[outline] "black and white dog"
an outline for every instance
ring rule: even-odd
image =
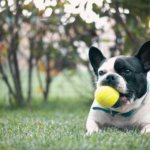
[[[150,133],[150,89],[149,91],[150,85],[149,80],[147,74],[150,69],[150,40],[149,42],[144,43],[137,53],[132,57],[123,56],[119,56],[108,59],[107,60],[100,50],[92,46],[89,51],[89,58],[92,66],[97,77],[97,88],[100,86],[107,85],[112,87],[116,89],[120,94],[119,100],[117,102],[114,106],[108,109],[102,107],[98,104],[96,100],[92,104],[86,125],[87,131],[87,136],[95,132],[100,132],[102,128],[107,127],[113,127],[111,126],[122,128],[140,128],[141,134],[146,133]]]

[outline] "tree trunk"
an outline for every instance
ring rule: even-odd
[[[46,87],[44,93],[44,102],[47,102],[47,99],[49,91],[49,86],[51,82],[50,71],[50,64],[49,66],[50,58],[50,50],[48,47],[46,54],[47,67],[46,70]]]
[[[17,55],[18,43],[18,32],[17,30],[15,34],[14,32],[15,32],[11,27],[10,31],[12,29],[13,34],[12,35],[11,42],[10,46],[8,50],[8,58],[9,66],[11,73],[11,74],[13,78],[15,88],[16,92],[16,100],[19,105],[22,105],[23,100],[23,96],[22,91],[20,77],[20,73],[18,65]]]
[[[33,56],[31,51],[30,55],[29,62],[28,60],[29,66],[28,79],[28,96],[27,101],[28,105],[30,105],[31,97],[32,87],[31,89],[32,81],[32,69],[33,67],[32,62]]]

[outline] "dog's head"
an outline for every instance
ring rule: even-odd
[[[98,80],[97,83],[97,87],[101,86],[106,85],[110,86],[114,88],[120,93],[120,97],[116,104],[112,107],[115,108],[122,107],[122,106],[133,103],[135,101],[140,98],[146,93],[147,89],[147,81],[146,77],[147,73],[150,69],[150,41],[144,43],[135,56],[131,57],[123,56],[119,56],[108,59],[105,58],[105,57],[100,50],[94,47],[91,47],[89,51],[89,58],[95,74],[96,74]]]

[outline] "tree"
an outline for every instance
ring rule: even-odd
[[[81,59],[77,50],[77,47],[74,43],[74,41],[84,41],[89,47],[92,43],[91,42],[91,38],[97,36],[94,30],[88,24],[83,21],[79,15],[67,15],[64,11],[64,5],[68,1],[63,2],[59,1],[56,6],[48,6],[43,10],[38,10],[32,1],[28,4],[24,4],[24,1],[16,1],[10,6],[7,0],[5,0],[5,4],[2,8],[3,10],[0,14],[2,17],[1,27],[3,32],[1,38],[1,43],[4,43],[7,48],[7,54],[4,58],[8,61],[8,65],[10,69],[11,75],[13,79],[13,85],[11,85],[1,60],[0,67],[0,72],[2,75],[4,81],[9,89],[10,94],[14,97],[18,105],[20,106],[27,102],[30,104],[32,91],[32,71],[36,67],[40,86],[45,102],[47,101],[48,93],[50,92],[49,87],[54,75],[58,74],[62,70],[66,68],[74,69],[76,68],[76,64],[80,62],[88,66],[88,62]],[[20,54],[25,57],[28,68],[28,92],[26,99],[22,90],[22,84],[20,78],[19,60]],[[22,52],[20,47],[21,41],[26,37],[29,44],[28,49],[29,56],[25,56],[23,50]],[[43,71],[46,75],[45,84],[41,83],[40,75],[39,71]],[[52,13],[50,17],[43,17],[47,9],[51,9]],[[10,30],[4,29],[6,25]],[[15,6],[16,9],[12,10],[12,6]],[[1,59],[5,56],[1,55]]]
[[[16,11],[16,15],[13,15],[13,12],[10,11],[10,7],[6,8],[5,7],[3,12],[1,12],[2,20],[0,23],[1,23],[1,32],[2,30],[1,37],[1,41],[5,41],[5,43],[8,39],[5,35],[8,35],[8,33],[9,32],[9,44],[7,50],[7,57],[6,55],[8,62],[10,71],[13,78],[13,80],[15,91],[13,89],[10,84],[8,79],[4,71],[1,61],[0,62],[0,71],[2,75],[3,79],[7,85],[9,89],[10,94],[11,94],[15,97],[18,104],[21,105],[23,101],[23,97],[21,84],[20,79],[19,68],[17,58],[17,51],[18,47],[19,33],[20,26],[19,21],[19,15],[21,11],[21,8],[19,4],[19,0],[16,0],[16,2],[14,6],[17,8]],[[8,27],[8,32],[6,32],[3,31],[3,26],[5,23],[6,20],[7,22]],[[4,5],[8,6],[8,2],[6,1],[5,0],[6,4]],[[5,17],[7,17],[7,21],[6,18]]]

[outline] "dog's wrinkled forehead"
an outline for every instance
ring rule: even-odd
[[[117,59],[121,56],[116,56],[118,57],[109,58],[111,59],[106,59],[100,66],[98,70],[99,71],[103,71],[107,72],[116,73],[114,66],[114,65],[116,61],[116,59]]]
[[[104,71],[110,73],[117,73],[116,69],[117,71],[117,67],[118,68],[122,66],[127,69],[130,69],[132,72],[137,73],[143,72],[143,68],[142,65],[138,59],[134,57],[122,56],[117,56],[109,59],[107,59],[101,64],[100,65],[100,66],[98,70],[99,71]]]

